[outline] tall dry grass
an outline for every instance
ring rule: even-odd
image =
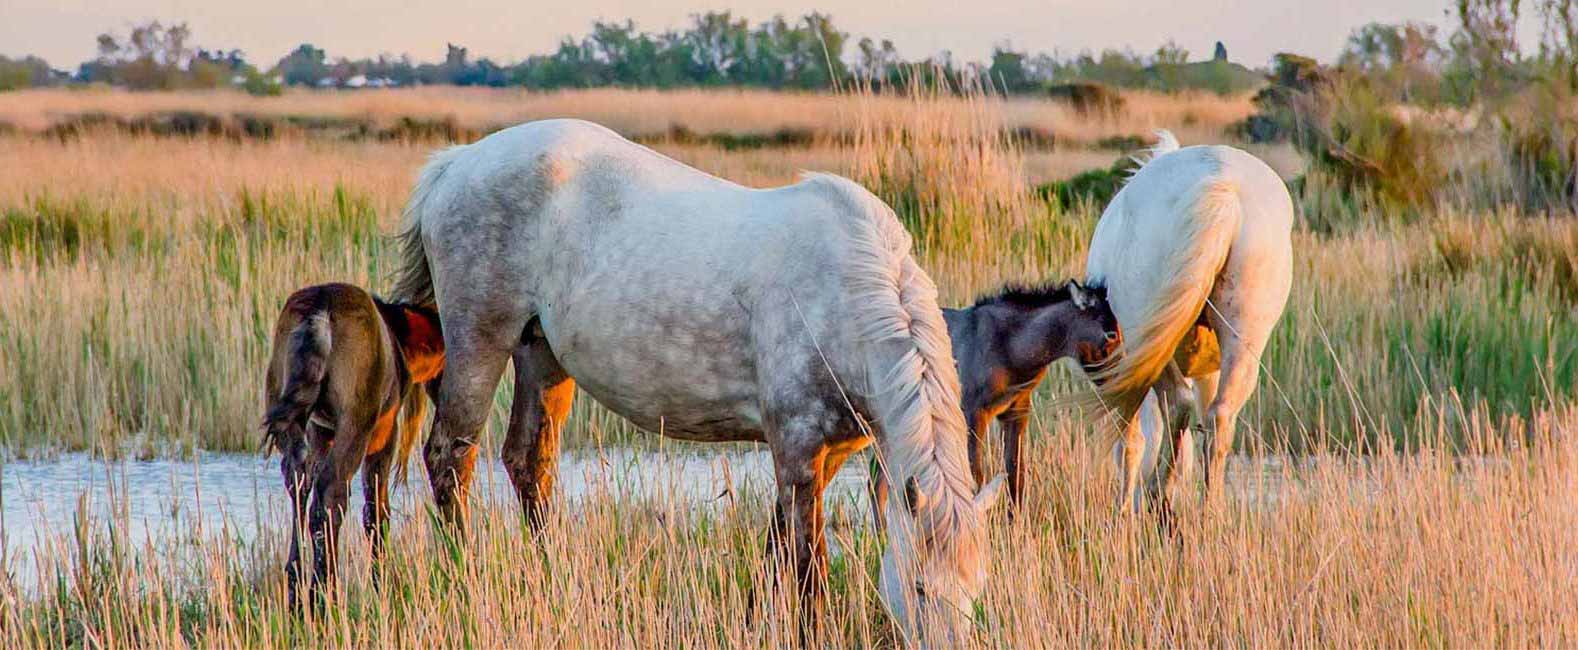
[[[1186,498],[1178,536],[1159,535],[1150,517],[1114,517],[1114,479],[1092,424],[1077,414],[1037,409],[1029,446],[1030,490],[1019,518],[993,521],[994,562],[978,618],[977,646],[1558,646],[1578,643],[1578,554],[1570,539],[1578,523],[1578,424],[1574,246],[1578,223],[1472,211],[1431,220],[1296,234],[1295,294],[1265,358],[1260,390],[1247,409],[1228,510],[1207,517]],[[253,450],[266,332],[283,297],[302,284],[340,279],[380,288],[392,257],[383,247],[425,147],[395,143],[295,140],[156,139],[98,135],[68,140],[0,138],[0,443],[3,455],[69,449],[157,455],[195,449]],[[125,522],[84,520],[40,558],[38,592],[0,577],[0,643],[8,647],[353,646],[384,645],[679,647],[888,647],[897,643],[874,590],[880,541],[860,505],[838,500],[830,533],[838,548],[821,625],[802,638],[793,599],[774,588],[760,554],[771,501],[755,489],[707,508],[613,491],[562,508],[540,537],[523,534],[513,503],[479,503],[465,543],[433,532],[425,512],[405,513],[376,589],[364,544],[349,543],[345,577],[325,615],[294,616],[284,602],[280,531],[268,528],[254,542],[197,532],[155,541],[127,539]],[[353,95],[298,93],[245,106],[247,110],[453,113],[483,124],[533,101],[560,102],[555,109],[637,128],[667,128],[672,115],[698,120],[695,130],[775,128],[791,119],[820,120],[852,136],[789,152],[664,145],[664,151],[704,169],[757,186],[788,181],[798,166],[830,167],[861,180],[888,201],[917,236],[918,254],[951,305],[1010,280],[1058,279],[1078,272],[1096,215],[1089,205],[1062,210],[1030,193],[1025,154],[1003,132],[1025,113],[1054,110],[979,94],[839,97],[609,91],[538,96],[414,90]],[[637,440],[625,422],[581,398],[568,425],[573,444]],[[134,113],[212,101],[203,111],[241,110],[238,95],[107,96]],[[88,109],[47,92],[1,108],[14,116]],[[1169,122],[1199,110],[1198,125],[1226,116],[1153,98],[1131,102]],[[495,450],[510,393],[500,389],[482,446]],[[1061,370],[1043,389],[1042,404],[1077,380]],[[420,107],[347,107],[346,101],[416,102]]]
[[[1231,465],[1229,509],[1208,518],[1187,499],[1176,536],[1161,534],[1150,517],[1118,518],[1111,509],[1113,476],[1089,429],[1054,413],[1037,413],[1025,510],[1011,522],[997,515],[991,523],[992,561],[971,647],[1245,646],[1272,647],[1564,647],[1578,642],[1577,550],[1570,540],[1578,515],[1572,496],[1578,487],[1578,411],[1542,410],[1513,432],[1476,417],[1468,456],[1433,444],[1405,456],[1385,451],[1365,458],[1326,449],[1292,460],[1258,444]],[[836,545],[825,611],[804,638],[797,628],[801,607],[761,560],[771,498],[756,488],[704,509],[658,497],[642,499],[611,485],[582,502],[562,505],[538,536],[524,533],[514,503],[478,503],[464,543],[434,532],[420,511],[398,524],[384,565],[374,568],[360,534],[348,531],[342,578],[322,612],[296,617],[285,602],[281,534],[271,527],[252,542],[213,532],[155,544],[124,536],[124,521],[83,521],[39,562],[39,592],[0,577],[0,642],[7,647],[635,647],[895,647],[895,636],[874,589],[881,545],[860,503],[834,500],[829,534]],[[1437,441],[1446,436],[1435,415],[1421,415],[1406,433],[1375,431]]]
[[[148,455],[201,448],[252,449],[266,334],[283,296],[305,284],[342,279],[378,289],[391,269],[383,245],[428,146],[395,142],[157,138],[102,134],[62,141],[21,136],[0,139],[0,445],[13,454],[65,448]],[[1433,221],[1356,228],[1340,237],[1302,232],[1296,241],[1295,293],[1264,361],[1262,388],[1245,413],[1252,435],[1286,440],[1296,449],[1336,440],[1361,447],[1410,442],[1363,439],[1362,431],[1399,430],[1422,409],[1444,402],[1465,413],[1484,403],[1496,417],[1516,416],[1570,398],[1578,383],[1572,246],[1578,225],[1569,220],[1536,221],[1505,213],[1468,213]],[[962,97],[919,92],[902,100],[863,92],[844,97],[852,138],[802,149],[729,151],[705,145],[658,145],[665,152],[702,169],[760,187],[791,182],[801,168],[825,169],[852,176],[880,193],[917,236],[917,252],[952,304],[1006,283],[1044,281],[1077,275],[1096,215],[1088,205],[1063,210],[1031,194],[1025,155],[1003,131],[1015,102],[974,92]],[[631,435],[627,425],[589,404],[576,410],[590,437]],[[1455,232],[1475,232],[1474,247],[1463,248]]]
[[[344,92],[293,89],[280,97],[256,97],[233,91],[139,93],[112,89],[37,89],[8,93],[0,108],[0,121],[26,131],[41,131],[72,116],[96,113],[132,118],[158,112],[191,111],[220,116],[241,114],[363,120],[386,128],[402,118],[429,119],[451,117],[462,127],[484,132],[526,121],[560,117],[576,117],[596,121],[628,136],[658,136],[678,125],[696,133],[769,133],[784,130],[799,130],[828,135],[846,135],[863,116],[883,121],[903,120],[913,106],[910,98],[901,95],[782,93],[754,90],[672,90],[596,89],[538,92],[515,89],[428,87]],[[1032,98],[1004,99],[1003,126],[1029,129],[1052,136],[1058,142],[1088,147],[1106,138],[1141,135],[1162,127],[1173,128],[1188,140],[1219,140],[1227,128],[1254,111],[1247,95],[1224,97],[1209,93],[1166,95],[1137,91],[1124,93],[1127,109],[1116,115],[1085,115],[1061,103]],[[931,102],[970,110],[974,97],[932,97]]]

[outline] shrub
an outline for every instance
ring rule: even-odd
[[[1088,170],[1068,179],[1037,186],[1036,193],[1044,200],[1055,202],[1063,212],[1072,210],[1086,203],[1094,210],[1100,211],[1111,201],[1127,179],[1139,166],[1132,156],[1122,155],[1108,168]]]
[[[1052,99],[1068,104],[1080,115],[1094,115],[1115,116],[1122,113],[1125,101],[1119,92],[1103,84],[1092,82],[1073,82],[1051,86],[1048,90],[1048,94]]]

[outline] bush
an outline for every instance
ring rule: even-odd
[[[280,96],[283,92],[283,87],[277,77],[266,76],[254,70],[249,70],[242,85],[243,90],[252,96]]]
[[[379,131],[377,135],[378,139],[408,142],[438,142],[469,143],[481,138],[477,130],[460,126],[453,116],[427,119],[404,116],[399,118],[393,126]]]
[[[1124,108],[1125,101],[1119,92],[1103,84],[1092,82],[1075,82],[1051,86],[1048,90],[1048,95],[1054,100],[1068,104],[1080,115],[1091,115],[1114,116],[1121,114]]]
[[[1062,211],[1068,211],[1087,203],[1096,211],[1104,209],[1139,165],[1132,156],[1122,155],[1109,168],[1088,170],[1068,179],[1040,185],[1035,192],[1044,200],[1055,203]]]
[[[1499,118],[1499,142],[1508,167],[1513,198],[1523,210],[1531,212],[1578,212],[1578,149],[1578,116],[1571,107],[1576,98],[1563,87],[1552,84],[1545,87],[1535,89],[1504,109]]]

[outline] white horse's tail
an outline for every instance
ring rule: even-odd
[[[1216,175],[1202,180],[1183,204],[1187,206],[1175,247],[1163,253],[1160,268],[1174,270],[1162,284],[1151,289],[1145,297],[1139,317],[1123,324],[1123,347],[1109,366],[1095,374],[1100,401],[1124,417],[1129,417],[1140,407],[1149,389],[1172,359],[1177,347],[1200,316],[1243,220],[1243,210],[1238,183],[1232,178]]]
[[[436,302],[430,267],[425,252],[422,233],[423,216],[432,208],[432,195],[440,180],[456,157],[465,150],[466,145],[457,145],[438,151],[431,155],[419,174],[419,179],[404,209],[402,230],[395,237],[399,252],[400,262],[389,294],[391,301],[433,306]]]

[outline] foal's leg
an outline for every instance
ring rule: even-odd
[[[304,448],[297,459],[282,457],[282,472],[286,490],[291,502],[292,517],[288,559],[285,567],[290,602],[297,603],[297,591],[302,578],[301,571],[302,556],[307,550],[305,544],[310,534],[307,527],[312,486],[317,467],[326,456],[333,431],[329,431],[309,422],[305,431],[306,439],[301,443]]]
[[[337,564],[338,534],[346,507],[350,481],[365,458],[368,445],[373,436],[387,435],[394,422],[394,414],[358,413],[341,414],[337,422],[335,439],[330,448],[328,456],[319,468],[314,483],[309,519],[314,555],[314,583],[321,583],[335,576]]]
[[[398,453],[400,428],[404,426],[414,426],[408,423],[399,423],[390,417],[387,441],[381,449],[365,458],[362,475],[364,495],[363,526],[370,545],[372,558],[375,563],[381,560],[388,531],[388,523],[390,514],[389,497],[390,476],[393,460]],[[373,575],[376,581],[379,574],[375,571]]]
[[[873,516],[873,522],[877,530],[885,530],[885,507],[888,495],[888,488],[878,451],[874,447],[869,465],[868,497],[872,508]]]
[[[988,432],[992,418],[986,409],[978,407],[967,411],[968,424],[969,428],[967,444],[968,459],[975,486],[981,486],[984,475],[981,465],[981,440]]]
[[[573,403],[575,384],[553,358],[545,341],[538,340],[517,347],[513,355],[515,374],[515,392],[508,432],[503,444],[502,458],[529,524],[534,530],[540,527],[554,488],[561,431]]]
[[[1194,409],[1193,396],[1186,380],[1174,364],[1169,364],[1153,389],[1157,397],[1163,424],[1170,435],[1171,450],[1165,471],[1166,475],[1159,485],[1160,512],[1165,524],[1173,517],[1172,501],[1191,476],[1194,463],[1193,435],[1191,426]]]
[[[1011,520],[1018,506],[1023,489],[1022,449],[1021,444],[1029,423],[1031,406],[1031,390],[1026,390],[1014,398],[998,418],[1003,440],[1003,450],[1009,500],[1008,516]],[[981,485],[981,476],[977,473],[977,486]]]

